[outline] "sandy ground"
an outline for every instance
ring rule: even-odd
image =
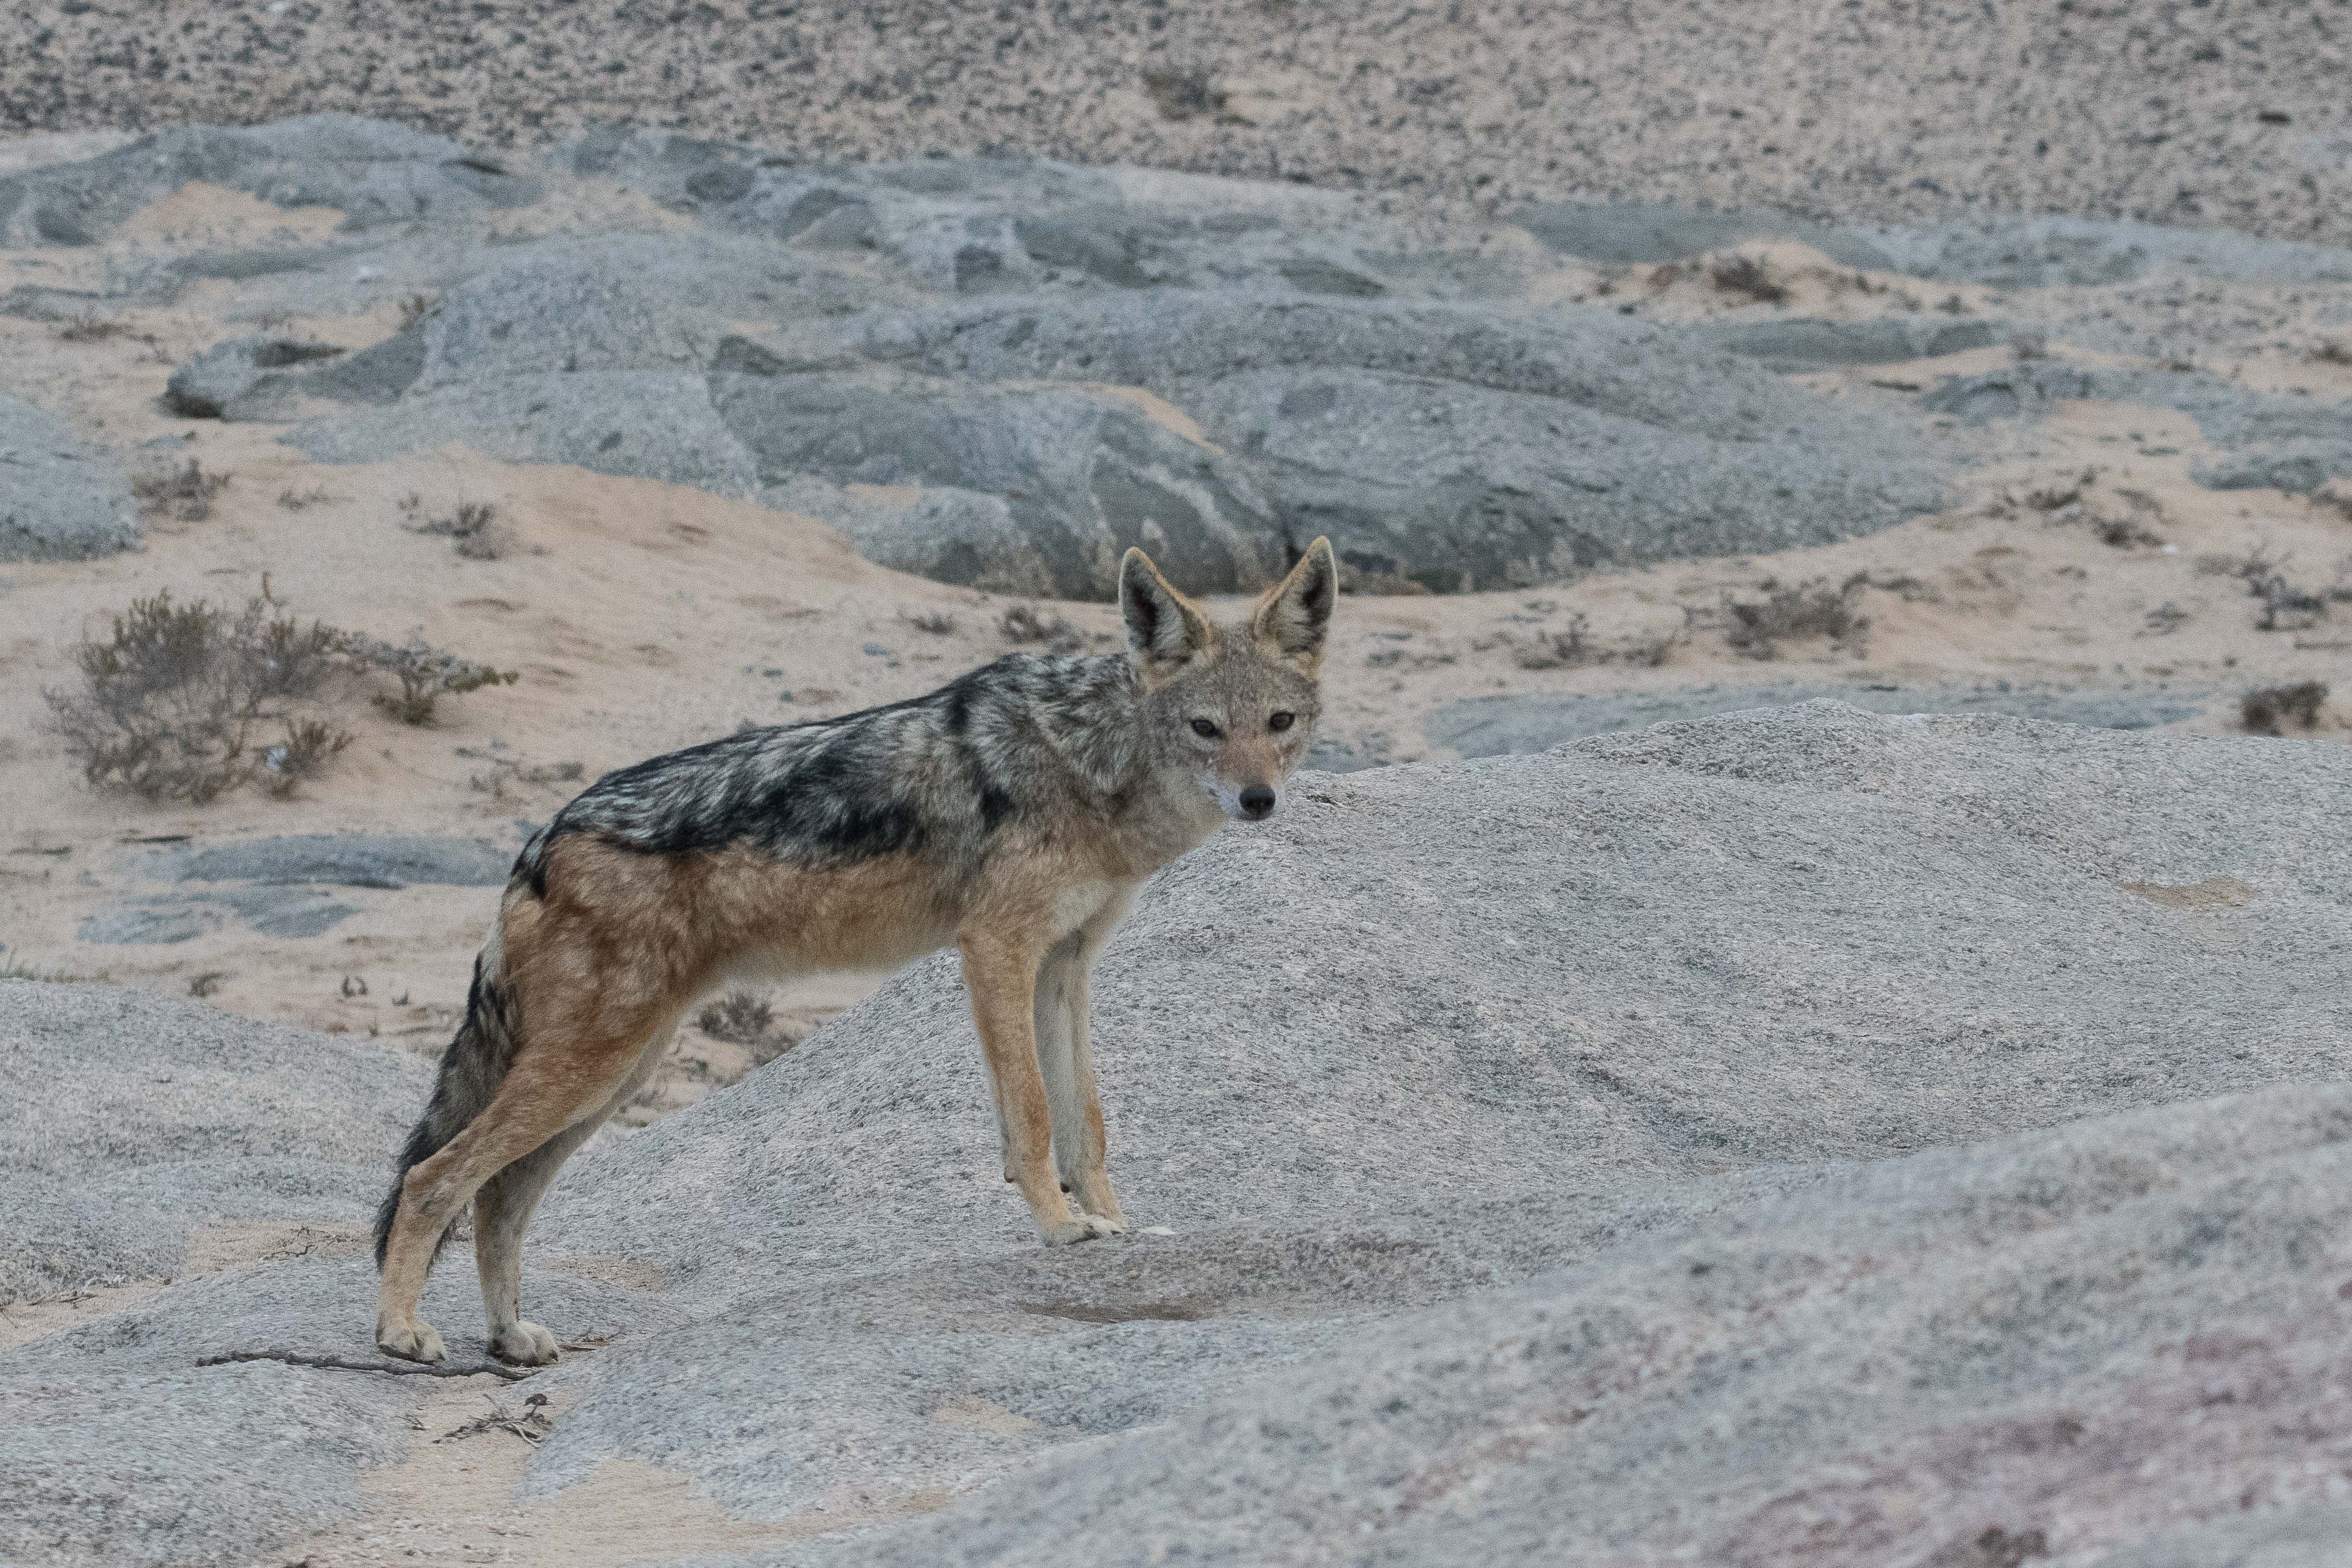
[[[2216,225],[2287,237],[2352,239],[2352,20],[2331,0],[2212,5],[2206,0],[1939,0],[1895,9],[1811,0],[1693,0],[1673,5],[1477,0],[1441,6],[1251,0],[1076,8],[1029,0],[815,7],[734,0],[682,5],[469,5],[452,0],[40,0],[0,11],[0,130],[108,130],[195,121],[245,123],[333,109],[404,121],[492,145],[541,145],[599,120],[747,141],[811,160],[1017,149],[1074,159],[1283,177],[1492,207],[1576,196],[1769,204],[1846,218],[2049,212]]]

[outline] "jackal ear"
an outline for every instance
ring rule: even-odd
[[[1197,605],[1174,590],[1140,549],[1130,547],[1122,561],[1118,595],[1131,650],[1146,663],[1178,663],[1214,646],[1215,631]]]
[[[1319,666],[1338,587],[1337,563],[1328,538],[1318,537],[1307,550],[1281,583],[1263,595],[1250,622],[1253,637],[1272,652],[1297,662],[1312,674]]]

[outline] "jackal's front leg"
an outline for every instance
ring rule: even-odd
[[[1048,1096],[1056,1167],[1063,1185],[1082,1213],[1100,1218],[1124,1231],[1123,1216],[1107,1172],[1107,1141],[1090,1048],[1090,971],[1095,959],[1127,903],[1123,898],[1049,951],[1039,973],[1035,1008],[1038,1048]]]
[[[1006,936],[984,931],[965,934],[959,942],[965,980],[1000,1115],[1008,1171],[1019,1186],[1049,1247],[1114,1234],[1120,1227],[1112,1220],[1076,1213],[1064,1194],[1052,1156],[1052,1121],[1034,1029],[1037,972],[1043,955],[1027,932]]]

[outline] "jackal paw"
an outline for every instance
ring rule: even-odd
[[[1045,1246],[1052,1247],[1074,1244],[1123,1233],[1124,1223],[1090,1215],[1079,1215],[1071,1219],[1046,1223],[1043,1227]]]
[[[535,1366],[551,1364],[558,1361],[558,1346],[551,1331],[534,1323],[519,1321],[495,1332],[490,1342],[490,1352],[499,1360],[516,1364]]]
[[[440,1363],[446,1354],[441,1338],[429,1325],[413,1319],[403,1324],[389,1324],[380,1321],[376,1332],[377,1347],[388,1355],[428,1364]]]

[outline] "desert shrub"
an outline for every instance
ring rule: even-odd
[[[1782,303],[1789,298],[1789,291],[1762,260],[1744,255],[1731,255],[1716,262],[1709,272],[1710,279],[1717,289],[1724,292],[1742,296],[1759,303]]]
[[[121,788],[151,800],[209,801],[265,768],[269,752],[255,746],[256,735],[282,727],[286,737],[278,752],[313,771],[341,744],[328,733],[297,730],[295,706],[314,696],[334,669],[342,635],[319,623],[276,617],[268,600],[257,597],[236,613],[199,601],[178,605],[166,591],[136,602],[113,620],[110,636],[85,640],[74,656],[85,684],[79,692],[46,694],[68,748],[95,786]]]
[[[763,1066],[794,1047],[806,1035],[807,1026],[778,1020],[768,999],[748,991],[735,990],[703,1006],[696,1016],[696,1026],[711,1038],[747,1047],[754,1066]]]
[[[231,476],[226,473],[205,474],[201,468],[199,460],[192,457],[183,468],[139,475],[131,482],[132,494],[151,511],[167,511],[182,521],[202,521],[208,516],[210,500],[230,483]]]
[[[488,685],[510,684],[519,679],[519,671],[500,671],[431,647],[416,637],[401,645],[350,634],[341,634],[339,651],[358,667],[388,673],[401,684],[399,695],[379,694],[373,700],[404,722],[418,726],[432,721],[437,698],[446,694],[462,694]]]
[[[431,295],[422,292],[411,292],[399,300],[400,330],[406,331],[435,313],[438,308],[438,300]]]
[[[1588,618],[1582,612],[1571,613],[1565,629],[1546,629],[1529,641],[1516,645],[1513,660],[1520,669],[1538,671],[1610,663],[1622,663],[1642,667],[1654,667],[1664,663],[1683,640],[1680,630],[1650,633],[1610,647],[1598,643],[1588,635]]]
[[[179,604],[166,591],[138,601],[112,619],[109,635],[87,638],[74,652],[82,689],[45,693],[60,736],[89,784],[157,801],[205,802],[257,780],[281,797],[322,772],[351,737],[320,710],[323,691],[338,673],[383,671],[401,681],[401,694],[375,700],[408,723],[429,721],[436,696],[519,679],[431,648],[417,639],[401,647],[278,614],[275,601],[257,595],[237,611],[199,600]]]
[[[509,552],[513,542],[511,532],[499,518],[494,503],[462,500],[449,516],[432,518],[414,528],[415,532],[453,538],[457,553],[463,558],[474,560],[498,560]],[[404,506],[404,510],[414,511],[415,506]]]
[[[2235,574],[2263,607],[2255,624],[2257,629],[2267,631],[2292,631],[2310,629],[2328,616],[2327,595],[2305,590],[2293,583],[2284,572],[2290,557],[2271,558],[2265,549],[2258,546],[2238,563]]]
[[[2247,692],[2239,703],[2242,726],[2252,733],[2279,736],[2290,726],[2306,731],[2315,728],[2329,689],[2324,682],[2310,680],[2298,683],[2263,688]]]
[[[2309,356],[2315,363],[2352,366],[2352,341],[2329,339],[2323,341],[2311,349]]]
[[[1759,601],[1742,603],[1727,592],[1721,604],[1727,644],[1736,651],[1759,659],[1774,658],[1780,641],[1821,637],[1841,644],[1858,639],[1867,631],[1868,619],[1857,612],[1861,592],[1867,584],[1866,574],[1857,574],[1834,588],[1822,579],[1782,588],[1769,579],[1760,585],[1766,596]]]
[[[264,781],[270,793],[281,798],[291,795],[298,785],[318,776],[352,739],[348,732],[316,718],[300,718],[288,722],[284,740],[264,751],[262,763]]]
[[[0,981],[11,980],[58,983],[70,983],[90,979],[104,979],[104,974],[87,976],[58,970],[37,968],[24,962],[20,957],[11,956],[10,950],[0,943]]]
[[[1228,104],[1227,95],[1217,88],[1212,76],[1204,69],[1192,68],[1146,70],[1143,74],[1144,89],[1163,119],[1180,121],[1201,116],[1222,116]]]
[[[1009,607],[999,619],[999,630],[1007,639],[1016,644],[1043,643],[1051,653],[1064,654],[1076,652],[1086,644],[1084,634],[1059,613],[1045,614],[1030,604],[1017,604]]]
[[[911,612],[901,610],[899,619],[917,630],[932,635],[945,636],[951,635],[957,630],[958,623],[952,614],[943,611]]]
[[[298,493],[289,487],[281,490],[276,502],[281,509],[299,513],[310,507],[330,503],[336,498],[323,486],[317,486],[307,491]]]
[[[774,1024],[772,1003],[751,992],[737,989],[706,1005],[696,1016],[697,1026],[711,1037],[730,1043],[751,1044],[767,1034]]]
[[[1520,669],[1535,671],[1569,668],[1596,661],[1604,657],[1587,637],[1588,617],[1581,613],[1573,613],[1565,630],[1544,630],[1531,642],[1520,645],[1515,651],[1515,662]]]
[[[70,342],[102,342],[128,334],[131,329],[121,321],[86,311],[75,316],[61,326],[56,335],[61,341]]]

